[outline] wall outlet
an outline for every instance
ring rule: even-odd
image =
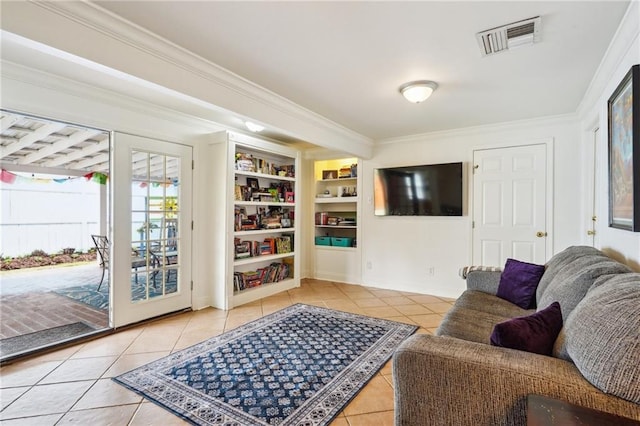
[[[367,261],[366,264],[366,268],[369,270],[373,269],[372,268],[372,263],[371,261]]]
[[[427,275],[430,276],[434,276],[435,274],[435,267],[431,266],[432,267],[428,267],[427,271]]]

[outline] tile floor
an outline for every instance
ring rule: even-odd
[[[52,267],[32,268],[0,272],[0,339],[8,338],[82,321],[98,330],[108,327],[108,312],[97,309],[56,293],[57,290],[95,283],[95,289],[100,281],[102,270],[95,262],[84,264],[65,264]]]
[[[174,415],[110,380],[115,376],[295,303],[304,303],[420,325],[419,333],[432,333],[453,303],[452,299],[315,280],[304,280],[300,288],[279,294],[226,312],[211,308],[182,314],[143,325],[92,341],[2,367],[0,371],[0,424],[5,425],[65,425],[69,424],[114,425],[177,425],[186,423]],[[335,426],[393,425],[393,404],[392,369],[389,361],[331,424]]]

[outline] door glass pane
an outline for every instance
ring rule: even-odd
[[[179,241],[177,225],[179,217],[179,158],[147,152],[134,152],[132,168],[132,268],[131,272],[132,302],[136,302],[169,295],[179,290]]]

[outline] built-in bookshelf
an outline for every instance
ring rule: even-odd
[[[212,150],[214,154],[224,150],[227,170],[226,220],[224,236],[215,231],[219,238],[225,238],[226,271],[224,281],[224,310],[299,286],[299,252],[296,246],[296,237],[299,233],[295,214],[298,209],[299,187],[297,175],[301,153],[286,146],[244,135],[225,132],[217,137]]]
[[[358,160],[354,158],[343,158],[337,159],[316,161],[314,165],[315,187],[314,218],[314,245],[315,249],[314,276],[319,279],[323,279],[354,283],[360,283],[361,278],[360,263],[360,251],[358,247],[360,207],[359,198],[360,188],[358,178]]]

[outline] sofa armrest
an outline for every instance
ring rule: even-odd
[[[637,405],[613,396],[607,396],[586,381],[572,363],[555,358],[442,336],[421,334],[410,337],[397,349],[393,357],[393,377],[395,389],[395,426],[442,425],[526,425],[526,398],[528,394],[536,394],[564,400],[579,405],[636,419],[640,418],[640,412]]]
[[[467,273],[466,281],[467,289],[480,291],[494,295],[497,293],[501,275],[501,271],[492,271],[474,270]]]

